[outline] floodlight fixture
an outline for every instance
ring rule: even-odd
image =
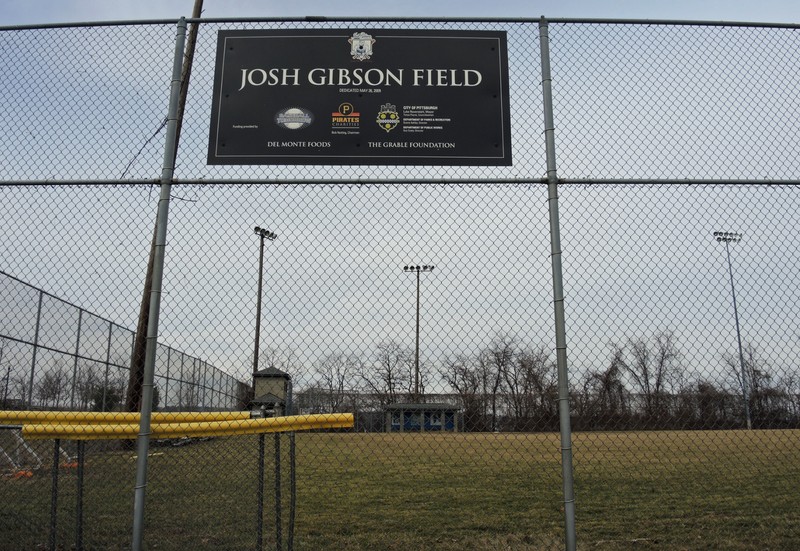
[[[729,243],[730,242],[739,242],[742,238],[742,234],[735,232],[714,232],[713,235],[716,241]]]
[[[264,239],[275,240],[278,234],[257,226],[254,229],[256,235],[260,236],[262,240]]]
[[[420,273],[431,272],[435,269],[433,265],[425,265],[421,266],[417,265],[408,265],[403,267],[404,272],[413,272]]]

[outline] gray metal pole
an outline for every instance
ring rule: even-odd
[[[283,546],[282,543],[282,507],[281,484],[281,433],[274,433],[274,440],[275,474],[275,522],[276,544],[276,551],[281,551]]]
[[[416,309],[415,316],[416,320],[415,329],[415,345],[413,395],[412,401],[415,403],[421,403],[420,386],[420,370],[419,366],[420,346],[420,276],[421,272],[433,272],[434,265],[408,265],[403,267],[403,271],[407,273],[412,272],[416,272]]]
[[[296,513],[296,503],[297,499],[296,490],[296,450],[295,431],[288,432],[289,443],[290,476],[290,504],[289,519],[287,541],[287,551],[293,551],[294,547],[294,537]],[[293,415],[293,383],[291,379],[288,382],[287,405],[287,415]]]
[[[140,426],[137,444],[137,462],[134,507],[132,551],[142,551],[144,520],[145,491],[147,483],[147,458],[150,436],[155,359],[158,333],[158,324],[168,221],[169,204],[176,152],[177,140],[176,140],[181,77],[187,24],[184,17],[178,23],[174,56],[166,137],[161,180],[161,191],[158,208],[156,231],[156,246],[149,316]]]
[[[749,404],[749,388],[743,355],[742,343],[740,329],[736,296],[729,247],[729,241],[725,239],[726,253],[729,270],[735,319],[741,375],[742,375],[742,386],[746,424],[748,430],[752,430],[752,422]]]
[[[420,270],[416,269],[416,324],[415,369],[414,393],[415,403],[420,403],[419,386],[419,361],[420,339]]]
[[[266,235],[259,235],[260,241],[258,287],[256,319],[253,364],[253,372],[254,374],[259,370],[258,368],[260,341],[260,328],[262,297],[263,275],[264,240]]]
[[[106,407],[108,380],[110,365],[111,343],[113,328],[113,323],[109,322],[109,327],[107,343],[107,352],[106,356],[102,392],[102,396],[101,411],[105,411]]]
[[[259,437],[258,470],[257,499],[257,519],[256,528],[257,536],[256,551],[263,551],[263,518],[264,498],[265,488],[264,490],[265,468],[264,464],[265,456],[265,434],[261,433]]]
[[[76,521],[75,536],[76,538],[75,551],[83,551],[83,500],[84,478],[85,454],[85,440],[77,440],[77,478],[76,501]]]
[[[566,549],[570,551],[576,551],[575,501],[574,496],[571,431],[565,324],[558,201],[558,183],[556,163],[549,46],[548,22],[542,17],[539,24],[545,128],[548,192],[551,238],[551,250],[553,281],[558,382],[561,447]]]
[[[27,407],[31,409],[33,392],[35,367],[37,358],[38,345],[43,296],[43,292],[39,290],[39,296],[36,321],[32,355],[31,370],[29,382],[28,397]]]
[[[58,476],[60,444],[60,440],[56,438],[54,442],[53,461],[51,471],[51,500],[49,536],[48,541],[49,545],[48,549],[51,551],[56,551],[57,533],[57,513],[58,491]]]
[[[83,310],[79,308],[79,314],[75,352],[73,369],[72,386],[70,402],[70,408],[75,409],[75,394],[77,383],[77,377],[78,361],[80,350],[80,341],[82,325],[82,316]]]

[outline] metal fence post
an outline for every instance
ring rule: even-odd
[[[293,551],[294,547],[294,538],[296,511],[296,449],[295,432],[293,431],[288,433],[289,443],[290,475],[290,504],[289,519],[287,541],[287,551]],[[287,415],[293,415],[293,383],[291,379],[288,381],[287,404]]]
[[[76,542],[75,547],[76,551],[83,551],[83,500],[84,478],[85,452],[85,446],[86,442],[83,440],[77,440],[77,478],[76,501],[76,534],[75,532]]]
[[[274,438],[275,470],[275,516],[276,550],[281,551],[282,547],[282,514],[281,479],[281,433],[275,433]]]
[[[137,444],[137,461],[134,503],[133,534],[132,549],[136,551],[142,551],[144,516],[144,504],[147,479],[147,457],[149,446],[153,393],[154,370],[158,331],[158,323],[166,241],[170,194],[175,162],[178,109],[187,23],[184,17],[178,22],[171,85],[164,156],[161,179],[161,187],[156,226],[155,255],[148,326],[140,426]]]
[[[258,466],[257,504],[257,522],[256,526],[257,538],[256,551],[263,551],[263,517],[264,495],[264,488],[265,468],[264,464],[265,450],[265,434],[261,433],[259,437]]]
[[[557,362],[562,468],[566,549],[570,551],[576,551],[575,505],[574,496],[572,454],[569,391],[567,365],[565,324],[558,201],[558,182],[556,166],[550,63],[548,24],[543,16],[539,23],[541,56],[547,169],[548,197],[550,217],[551,243]]]
[[[54,439],[53,460],[51,471],[51,497],[50,520],[48,547],[49,551],[55,551],[57,539],[57,513],[59,465],[60,439]]]

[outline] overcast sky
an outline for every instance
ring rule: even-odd
[[[380,341],[414,342],[414,280],[400,269],[407,262],[436,264],[423,289],[422,358],[430,364],[457,352],[473,353],[501,332],[522,336],[533,346],[553,341],[548,220],[543,186],[191,186],[173,189],[160,340],[246,379],[250,371],[258,262],[254,224],[270,228],[282,237],[269,245],[262,344],[291,351],[308,370],[324,354],[335,350],[366,353]],[[561,213],[572,373],[601,368],[607,361],[609,341],[652,336],[655,331],[674,330],[692,370],[724,380],[722,357],[736,346],[724,251],[711,237],[716,230],[739,231],[747,237],[735,247],[733,261],[744,341],[755,343],[777,370],[795,364],[800,351],[797,323],[800,209],[794,189],[758,187],[606,187],[562,189]],[[553,25],[551,54],[556,72],[559,176],[577,178],[798,179],[798,67],[795,30],[636,26]],[[133,28],[10,32],[0,61],[5,137],[0,180],[154,178],[161,172],[163,134],[153,134],[164,118],[174,32],[169,24]],[[0,270],[125,327],[135,328],[157,194],[151,187],[0,187]],[[667,19],[799,23],[800,2],[672,2],[669,6],[640,2],[405,2],[398,5],[348,2],[205,1],[205,17],[327,16],[377,18],[381,16]],[[515,165],[499,169],[358,167],[343,177],[456,178],[539,178],[545,174],[536,24],[506,25],[513,40],[511,102]],[[206,153],[217,31],[237,24],[209,24],[201,30],[181,140],[178,178],[271,180],[315,177],[307,167],[208,167]],[[172,18],[190,14],[194,1],[0,0],[0,25]],[[58,221],[59,239],[42,239],[42,229]],[[72,347],[75,339],[65,333],[58,335]]]
[[[590,0],[551,0],[534,2],[519,0],[492,2],[472,0],[410,0],[398,2],[358,2],[338,0],[313,0],[289,2],[285,0],[204,0],[204,17],[276,17],[313,15],[334,17],[353,16],[377,17],[382,16],[491,17],[526,17],[617,18],[630,18],[800,23],[800,3],[795,0],[763,0],[758,2],[738,0],[674,0],[670,2],[648,2],[640,0],[620,0],[609,2]],[[16,25],[84,21],[174,18],[191,15],[194,0],[0,0],[0,25]]]

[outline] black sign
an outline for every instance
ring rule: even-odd
[[[511,165],[506,32],[462,31],[374,30],[303,30],[219,31],[208,159],[209,164],[439,165]]]

